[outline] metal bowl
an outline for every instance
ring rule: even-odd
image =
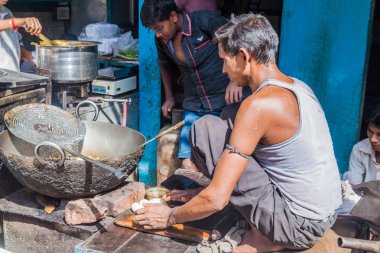
[[[166,188],[158,186],[159,187],[156,187],[150,188],[146,190],[145,195],[146,199],[150,201],[150,203],[157,203],[166,204],[166,201],[162,198],[165,194],[169,192],[170,191]]]

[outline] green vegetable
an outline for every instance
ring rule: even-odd
[[[118,56],[119,56],[125,59],[130,60],[138,60],[138,51],[134,51],[128,50],[124,51],[120,50],[118,54]]]

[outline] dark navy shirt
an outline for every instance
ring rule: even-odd
[[[156,44],[158,52],[158,58],[159,64],[169,69],[171,68],[173,63],[179,67],[182,77],[184,88],[184,94],[183,109],[193,111],[198,111],[203,108],[208,112],[223,108],[226,104],[225,99],[225,90],[229,83],[228,77],[222,73],[223,63],[218,54],[218,50],[217,45],[212,42],[215,31],[221,26],[227,22],[227,19],[221,16],[217,12],[204,11],[189,13],[183,13],[183,19],[182,46],[186,59],[186,64],[177,60],[174,51],[172,41],[164,41],[156,38]]]

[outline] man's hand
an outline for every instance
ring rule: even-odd
[[[171,118],[170,114],[175,104],[174,98],[169,98],[171,99],[166,99],[161,109],[162,109],[163,116],[167,118]]]
[[[33,35],[40,34],[42,30],[42,26],[37,18],[33,17],[29,17],[27,18],[16,18],[15,20],[15,24],[19,27],[24,27],[27,32]]]
[[[140,209],[136,211],[135,222],[140,225],[144,227],[144,229],[163,229],[170,226],[174,224],[173,218],[170,222],[170,216],[172,212],[171,208],[165,205],[159,204],[144,204],[144,208]]]
[[[231,104],[237,102],[241,102],[242,98],[242,87],[237,86],[237,85],[234,81],[230,81],[229,85],[227,87],[225,96],[225,100],[227,104]]]
[[[166,194],[163,198],[166,201],[178,201],[183,202],[185,203],[189,201],[201,191],[205,188],[195,188],[197,189],[181,190],[173,190]]]

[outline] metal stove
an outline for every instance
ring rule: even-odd
[[[14,107],[20,105],[30,103],[39,103],[41,102],[50,103],[51,91],[50,79],[47,77],[31,74],[8,70],[4,69],[0,69],[0,126],[4,125],[3,118],[5,112]]]
[[[50,79],[46,77],[3,69],[0,69],[0,133],[5,129],[4,124],[4,113],[17,106],[29,103],[50,103],[51,93],[51,86]],[[2,163],[2,159],[0,157],[0,199],[14,192],[22,187],[19,183]],[[0,224],[2,220],[0,217]]]

